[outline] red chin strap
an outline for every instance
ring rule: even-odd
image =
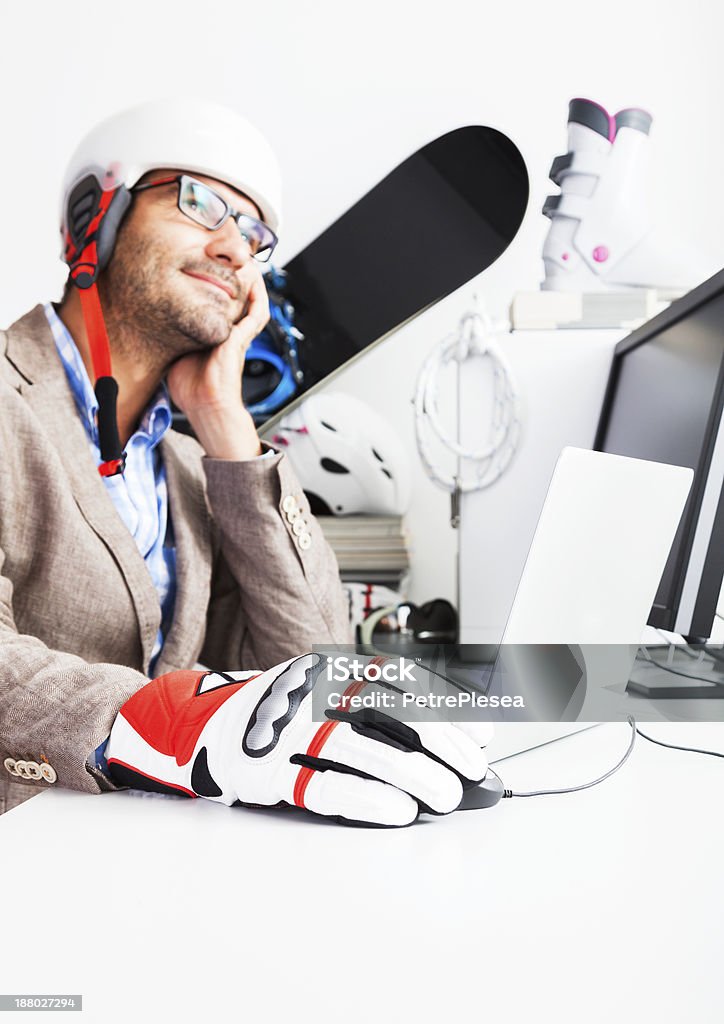
[[[79,288],[80,299],[89,343],[94,372],[96,378],[112,376],[110,356],[110,348],[100,301],[96,284],[94,283],[88,288]]]
[[[102,461],[98,468],[101,476],[108,477],[123,473],[125,466],[125,453],[122,449],[117,424],[117,407],[118,385],[111,371],[110,348],[97,286],[94,281],[88,288],[78,288],[80,296],[95,378],[95,392],[98,402],[98,433]]]

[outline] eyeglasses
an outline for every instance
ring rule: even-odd
[[[160,179],[144,184],[135,186],[131,191],[138,192],[174,183],[178,184],[178,207],[181,212],[195,222],[207,229],[213,231],[220,229],[230,216],[235,221],[242,236],[248,244],[254,258],[260,262],[268,262],[278,241],[277,236],[269,227],[259,220],[245,213],[236,211],[215,191],[207,185],[187,175],[179,175]]]

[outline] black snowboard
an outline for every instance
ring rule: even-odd
[[[489,127],[469,126],[449,132],[431,142],[405,160],[284,267],[287,278],[286,296],[296,309],[296,323],[306,339],[299,347],[304,391],[340,368],[343,364],[396,327],[457,289],[492,264],[507,248],[520,227],[528,203],[529,187],[525,163],[515,144],[502,133]]]
[[[286,278],[284,296],[295,308],[295,324],[305,337],[298,344],[298,389],[265,422],[270,427],[299,397],[385,335],[481,273],[504,252],[517,233],[526,210],[529,188],[525,163],[515,144],[498,130],[482,126],[467,126],[450,132],[430,142],[400,164],[284,267]],[[242,390],[246,404],[257,400],[266,382],[250,369],[245,373]],[[270,392],[281,377],[277,374],[266,389]]]

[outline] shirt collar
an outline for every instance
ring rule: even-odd
[[[98,446],[99,442],[97,427],[98,402],[92,385],[79,351],[70,333],[51,303],[45,303],[44,310],[80,416],[91,440]],[[137,430],[129,441],[129,445],[136,439],[142,440],[151,448],[155,448],[172,424],[172,415],[169,395],[165,383],[161,382],[140,420]]]

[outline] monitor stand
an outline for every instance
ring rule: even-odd
[[[685,685],[675,684],[646,684],[641,682],[628,680],[626,692],[657,700],[664,699],[724,699],[724,686],[716,683],[708,684],[697,682],[686,683]]]
[[[667,699],[689,700],[694,699],[724,699],[724,679],[711,675],[711,682],[707,682],[706,678],[711,665],[691,658],[676,657],[676,645],[672,645],[674,656],[670,658],[668,653],[661,655],[669,660],[667,666],[654,671],[657,667],[656,660],[651,658],[645,659],[637,658],[637,665],[652,665],[651,682],[629,679],[625,692],[656,700]],[[704,652],[718,664],[719,674],[724,668],[724,657],[708,650]],[[706,641],[698,637],[695,644],[703,649]]]

